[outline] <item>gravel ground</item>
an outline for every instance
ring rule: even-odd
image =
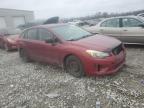
[[[102,77],[90,77],[76,78],[63,71],[63,69],[53,66],[46,65],[37,63],[24,63],[19,57],[17,52],[10,52],[8,53],[0,49],[0,108],[96,108],[96,102],[100,101],[101,108],[144,108],[144,48],[134,47],[127,47],[127,59],[126,66],[122,69],[115,75]]]

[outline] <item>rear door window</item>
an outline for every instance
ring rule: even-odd
[[[27,35],[28,39],[33,40],[39,40],[38,33],[37,29],[36,28],[28,30]]]

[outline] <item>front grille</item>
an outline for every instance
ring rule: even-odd
[[[114,55],[118,55],[123,49],[123,45],[121,43],[120,45],[113,49],[112,52]]]

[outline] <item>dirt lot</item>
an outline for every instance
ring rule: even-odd
[[[69,75],[69,74],[64,72],[63,69],[57,67],[35,63],[23,63],[19,57],[17,52],[12,52],[8,53],[0,49],[0,108],[96,108],[96,101],[99,100],[101,104],[101,108],[144,108],[144,48],[134,47],[127,47],[127,59],[126,66],[115,75],[111,76],[99,77],[86,77],[79,79]]]

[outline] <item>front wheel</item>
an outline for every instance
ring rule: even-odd
[[[85,73],[84,72],[83,64],[82,63],[78,57],[71,55],[73,56],[70,56],[66,59],[65,64],[65,68],[67,72],[76,77],[80,77],[84,76]]]

